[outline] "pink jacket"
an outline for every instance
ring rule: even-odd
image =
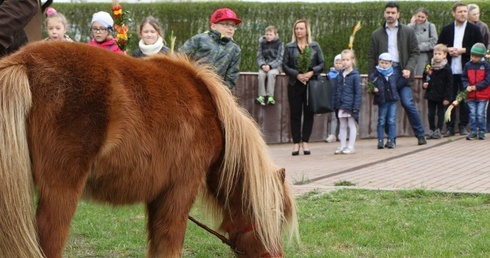
[[[87,44],[104,48],[111,51],[122,54],[124,54],[124,53],[118,46],[115,39],[112,39],[101,42],[102,43],[97,42],[93,39]]]

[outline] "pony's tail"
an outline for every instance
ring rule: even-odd
[[[26,131],[26,118],[32,104],[32,98],[27,75],[27,68],[23,65],[4,65],[8,62],[2,62],[0,68],[0,212],[0,257],[28,257],[33,258],[44,257],[39,245],[35,224],[33,196],[33,185],[29,152]]]
[[[242,180],[242,199],[244,203],[243,212],[255,219],[254,224],[258,227],[254,228],[258,237],[266,248],[270,248],[269,252],[278,253],[277,247],[281,246],[281,233],[284,226],[289,231],[291,239],[295,237],[299,241],[298,227],[296,215],[296,206],[288,184],[285,180],[284,175],[272,161],[268,148],[255,121],[246,110],[240,107],[229,90],[220,81],[216,75],[207,74],[200,77],[208,87],[218,111],[218,115],[224,128],[225,146],[223,161],[220,170],[220,185],[218,191],[225,200],[225,208],[228,201],[229,193],[233,191],[238,183]]]

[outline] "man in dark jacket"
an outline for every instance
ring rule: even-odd
[[[440,43],[445,44],[448,48],[449,54],[447,58],[452,70],[453,76],[453,99],[456,97],[459,91],[463,90],[461,77],[464,65],[470,60],[470,52],[471,48],[475,43],[482,42],[483,38],[481,33],[478,27],[470,22],[467,21],[468,13],[468,9],[466,3],[458,2],[453,5],[452,13],[456,21],[443,27],[438,38],[438,44]],[[459,106],[460,110],[459,114],[459,131],[461,135],[467,134],[466,126],[469,124],[469,112],[466,102],[461,102]],[[445,136],[453,136],[455,133],[454,128],[456,117],[456,112],[452,112],[450,122],[446,123],[447,130]]]
[[[27,36],[23,29],[29,22],[34,15],[38,12],[39,8],[38,0],[0,0],[0,58],[17,50],[28,41]]]
[[[419,113],[413,101],[412,91],[411,87],[414,83],[414,72],[419,54],[418,42],[414,30],[407,26],[400,24],[398,20],[400,13],[398,4],[394,2],[390,2],[385,5],[384,17],[386,22],[383,26],[374,31],[371,35],[369,52],[368,53],[368,73],[372,75],[378,62],[378,58],[380,54],[387,52],[393,56],[393,60],[392,64],[395,75],[400,75],[408,80],[408,84],[398,90],[401,102],[416,137],[419,145],[426,144],[425,133]]]

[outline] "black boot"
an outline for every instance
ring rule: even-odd
[[[383,140],[378,140],[377,149],[383,149],[384,147],[384,145]]]

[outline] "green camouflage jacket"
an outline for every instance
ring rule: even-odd
[[[211,64],[215,67],[215,71],[227,84],[230,89],[234,88],[240,72],[239,66],[241,58],[241,49],[232,39],[221,37],[220,33],[214,30],[198,34],[187,40],[179,50],[190,56],[194,60],[204,63]]]

